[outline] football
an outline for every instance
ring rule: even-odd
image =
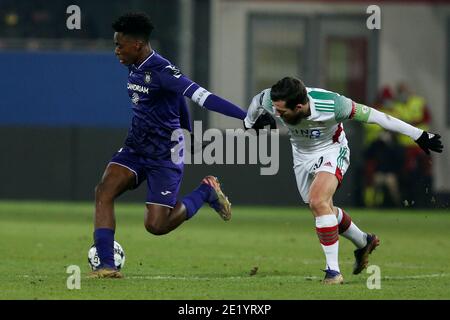
[[[114,260],[116,268],[119,270],[123,268],[125,261],[125,253],[121,245],[116,241],[114,241]],[[92,270],[96,271],[101,262],[97,252],[97,248],[93,245],[92,245],[88,252],[88,262]]]

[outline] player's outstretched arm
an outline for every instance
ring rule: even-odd
[[[237,106],[230,102],[216,95],[201,87],[197,83],[192,83],[192,85],[185,91],[184,95],[199,105],[211,111],[213,111],[235,118],[242,120],[246,117],[246,112]]]
[[[172,65],[167,65],[155,75],[157,79],[159,79],[161,87],[167,90],[181,94],[190,99],[197,104],[209,110],[213,111],[235,118],[242,120],[246,117],[246,112],[232,103],[218,96],[199,86],[199,85],[182,74],[179,69]]]
[[[358,121],[377,124],[387,130],[399,133],[409,136],[419,145],[426,154],[430,155],[430,150],[436,152],[441,153],[444,148],[440,139],[441,137],[439,134],[429,133],[391,116],[377,110],[361,104],[355,104],[355,107],[353,119]]]

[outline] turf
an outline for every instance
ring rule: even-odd
[[[0,299],[207,299],[450,299],[450,211],[378,211],[358,209],[348,210],[357,224],[364,230],[377,233],[381,240],[381,246],[371,255],[370,264],[379,266],[381,273],[381,289],[368,290],[367,279],[371,275],[364,271],[358,277],[351,274],[354,247],[348,240],[340,238],[340,263],[346,284],[339,286],[323,286],[320,282],[323,276],[324,257],[313,227],[313,220],[306,208],[234,207],[232,220],[224,223],[213,210],[205,207],[192,219],[170,234],[163,236],[154,236],[147,233],[143,226],[143,205],[121,204],[116,205],[117,224],[116,239],[124,248],[126,255],[123,279],[88,279],[87,251],[92,243],[93,204],[87,203],[20,202],[2,202],[0,208]],[[81,269],[81,289],[69,290],[66,285],[68,274],[65,269],[70,265],[78,265]]]

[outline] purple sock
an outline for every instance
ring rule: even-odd
[[[100,261],[100,265],[99,268],[115,268],[114,257],[114,230],[106,228],[99,228],[94,231],[94,238],[95,244]]]
[[[194,216],[204,203],[205,202],[210,202],[215,199],[209,199],[214,195],[212,187],[206,184],[201,184],[200,186],[182,199],[182,202],[185,206],[187,211],[186,216],[187,214],[187,220]]]

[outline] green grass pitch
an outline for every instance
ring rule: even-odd
[[[92,243],[93,203],[11,202],[2,201],[0,205],[0,299],[171,299],[175,300],[194,299],[375,299],[450,299],[450,214],[449,210],[433,211],[386,211],[348,209],[349,213],[361,228],[379,235],[381,244],[370,257],[370,264],[379,266],[381,273],[381,288],[369,290],[367,286],[368,273],[364,271],[358,277],[351,274],[354,246],[347,240],[340,237],[340,263],[346,284],[339,286],[325,286],[320,283],[323,276],[324,257],[314,229],[313,218],[306,208],[254,207],[233,207],[233,219],[224,223],[213,210],[206,206],[193,218],[168,235],[154,236],[147,233],[143,226],[143,204],[116,204],[117,229],[115,238],[124,248],[126,255],[123,279],[88,279],[87,251]],[[81,269],[81,289],[68,290],[66,267],[77,264]]]

